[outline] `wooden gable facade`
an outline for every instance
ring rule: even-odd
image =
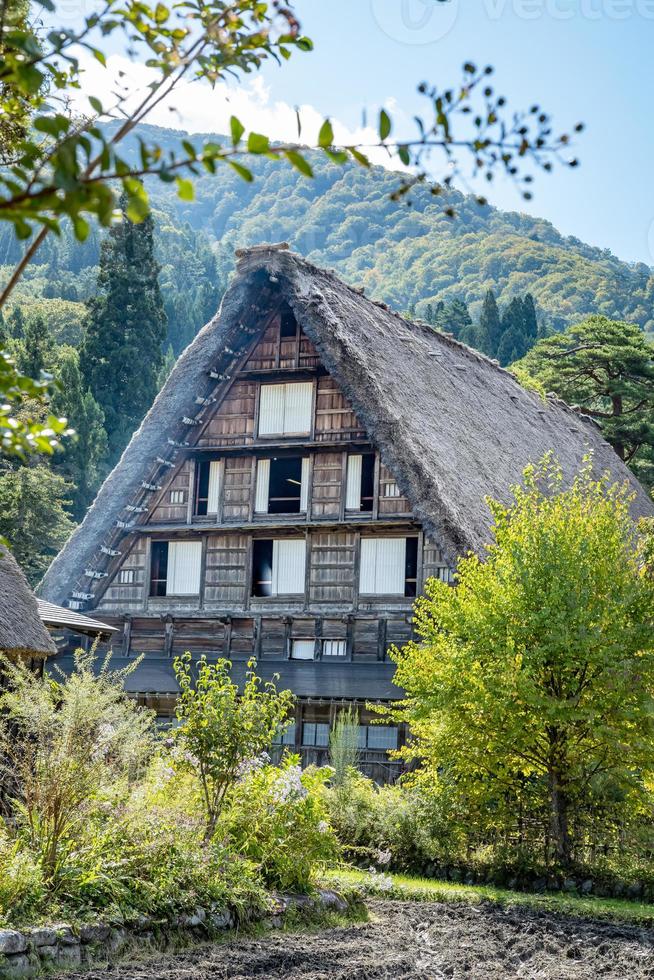
[[[370,771],[384,779],[394,770],[385,757],[400,735],[393,730],[370,725],[364,702],[397,696],[388,649],[412,638],[412,602],[430,575],[447,580],[451,574],[436,543],[428,539],[344,394],[321,363],[317,351],[287,307],[272,313],[261,336],[250,345],[220,398],[206,398],[201,424],[188,426],[189,436],[160,483],[150,489],[148,504],[129,511],[132,518],[93,602],[97,615],[122,631],[113,649],[125,659],[144,653],[144,664],[166,662],[183,652],[230,658],[237,669],[254,656],[264,676],[278,672],[281,686],[293,689],[300,698],[295,725],[287,735],[310,761],[326,762],[328,727],[341,702],[360,704],[362,756]],[[138,695],[165,715],[173,710],[175,685],[160,679],[142,681]]]

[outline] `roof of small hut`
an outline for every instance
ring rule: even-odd
[[[99,492],[95,502],[45,576],[39,592],[49,600],[64,601],[71,587],[71,577],[97,554],[101,543],[116,523],[127,500],[152,471],[152,459],[164,449],[171,432],[179,431],[181,417],[197,414],[197,390],[208,369],[231,371],[252,340],[251,322],[263,289],[274,289],[274,296],[263,303],[286,301],[318,351],[326,368],[339,384],[426,530],[434,536],[450,559],[470,549],[481,553],[492,523],[485,496],[508,500],[510,486],[520,482],[524,468],[552,449],[569,481],[591,449],[596,473],[609,471],[614,480],[627,482],[634,492],[633,517],[654,514],[654,505],[642,487],[602,437],[596,424],[554,397],[544,401],[538,393],[524,389],[511,374],[480,353],[422,323],[411,322],[341,281],[334,273],[316,267],[283,245],[265,245],[237,251],[237,268],[217,314],[182,353],[144,421]]]
[[[9,654],[41,657],[56,653],[56,647],[40,617],[36,598],[14,557],[4,548],[0,546],[0,650]]]

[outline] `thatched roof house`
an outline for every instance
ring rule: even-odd
[[[13,556],[4,548],[0,547],[0,650],[12,658],[19,657],[42,658],[56,652],[55,645],[40,617],[36,598],[31,590],[25,577]]]
[[[237,270],[216,317],[206,325],[180,357],[158,397],[81,524],[48,570],[40,589],[42,596],[56,602],[69,601],[72,589],[93,590],[95,581],[83,580],[84,569],[101,570],[108,562],[105,551],[128,520],[126,504],[137,510],[147,499],[146,487],[161,480],[161,463],[186,445],[193,419],[202,418],[202,403],[220,396],[220,384],[229,378],[256,333],[270,295],[286,303],[317,350],[324,366],[342,389],[426,531],[436,537],[449,560],[470,549],[480,551],[489,536],[490,516],[485,496],[506,499],[510,485],[519,482],[525,465],[553,449],[568,479],[577,471],[584,455],[592,449],[596,472],[610,471],[615,480],[626,481],[634,492],[633,516],[654,514],[653,502],[603,438],[595,423],[554,397],[544,402],[537,393],[523,389],[511,374],[480,353],[422,324],[409,321],[282,246],[262,246],[238,252]]]

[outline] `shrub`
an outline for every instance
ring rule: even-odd
[[[337,855],[336,841],[330,824],[322,790],[331,770],[310,768],[301,772],[298,756],[285,756],[279,767],[268,765],[266,760],[256,760],[243,769],[241,777],[230,793],[229,805],[223,813],[218,828],[229,848],[256,863],[266,885],[288,891],[305,891],[311,887],[320,869],[334,861]]]
[[[93,672],[94,654],[77,651],[73,674],[61,684],[50,678],[42,681],[23,665],[4,664],[8,687],[0,697],[0,772],[4,794],[12,798],[14,825],[42,870],[45,881],[55,888],[62,863],[98,806],[124,792],[143,766],[154,744],[153,713],[140,709],[124,695],[122,684],[126,671],[109,673],[107,660],[97,677]]]
[[[276,734],[284,728],[293,699],[290,691],[277,692],[273,682],[261,683],[255,672],[255,661],[249,661],[246,682],[241,692],[230,676],[231,662],[220,658],[216,664],[209,664],[203,655],[195,666],[195,687],[192,682],[190,653],[175,659],[174,666],[180,688],[177,709],[178,727],[173,734],[178,749],[173,762],[192,774],[199,782],[206,820],[205,840],[212,837],[227,793],[244,763],[270,747]]]

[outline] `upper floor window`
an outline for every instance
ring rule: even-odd
[[[346,511],[368,512],[372,511],[374,494],[374,479],[375,457],[373,453],[364,454],[349,454],[347,461],[346,496]]]
[[[296,595],[305,593],[306,544],[304,539],[254,539],[253,544],[253,562],[252,595],[256,597],[272,597],[280,595]]]
[[[204,516],[218,513],[221,478],[221,465],[220,460],[204,460],[197,463],[196,476],[196,503],[195,512],[197,516]]]
[[[201,576],[202,543],[198,541],[152,541],[151,553],[150,596],[172,596],[199,595]]]
[[[312,425],[313,382],[293,382],[281,384],[261,384],[260,393],[258,436],[280,435],[285,436],[310,434]]]
[[[271,459],[260,459],[257,464],[255,513],[288,514],[306,512],[308,503],[308,491],[309,457],[278,457]]]
[[[361,552],[359,590],[363,595],[395,595],[411,597],[416,596],[417,578],[417,538],[379,538],[361,538]]]

